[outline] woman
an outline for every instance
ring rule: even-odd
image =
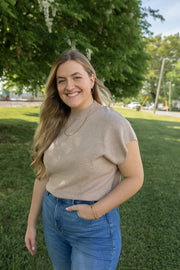
[[[121,239],[118,206],[130,198],[141,188],[143,181],[143,169],[136,136],[128,121],[121,116],[118,112],[103,105],[102,95],[109,92],[96,77],[95,71],[85,56],[75,50],[67,50],[60,56],[52,68],[46,87],[46,96],[41,109],[40,122],[34,138],[34,150],[32,167],[38,169],[37,176],[35,181],[25,240],[28,249],[33,256],[36,252],[36,224],[42,208],[43,226],[46,243],[49,255],[55,270],[112,270],[116,269],[121,248]],[[122,175],[123,180],[119,181]]]

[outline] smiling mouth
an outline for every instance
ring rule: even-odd
[[[68,93],[67,95],[68,97],[72,97],[76,96],[81,92],[74,92],[72,93]]]

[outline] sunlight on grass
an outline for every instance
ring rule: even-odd
[[[157,120],[162,121],[179,122],[180,120],[179,118],[170,116],[158,115],[153,113],[147,112],[145,112],[133,110],[121,108],[115,108],[117,111],[121,113],[124,117],[131,118],[144,119]]]
[[[4,107],[0,107],[0,119],[22,119],[26,121],[33,122],[38,121],[39,114],[40,110],[40,107],[38,106],[33,106],[29,107],[20,107],[14,108]]]
[[[168,128],[180,129],[180,126],[168,126]]]
[[[171,138],[164,138],[164,140],[169,141],[175,141],[180,142],[180,137],[179,139]]]

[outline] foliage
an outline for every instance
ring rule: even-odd
[[[170,81],[172,85],[172,98],[175,99],[180,99],[180,61],[179,61],[175,63],[174,68],[172,71],[167,72],[167,75],[166,76],[168,81]]]
[[[52,32],[48,32],[43,13],[39,8],[37,0],[26,1],[20,0],[1,0],[0,5],[0,56],[1,60],[0,65],[0,75],[6,82],[6,86],[9,90],[15,85],[20,92],[24,87],[31,92],[36,92],[43,88],[52,64],[60,53],[64,50],[71,47],[75,47],[87,55],[88,55],[97,72],[98,77],[103,80],[106,86],[109,87],[113,94],[126,97],[136,95],[141,87],[144,74],[146,70],[146,62],[148,55],[145,48],[146,44],[143,38],[144,33],[148,32],[148,28],[149,24],[146,20],[147,12],[142,6],[141,0],[133,0],[129,1],[125,0],[104,0],[100,1],[92,0],[89,1],[79,0],[70,1],[62,0],[51,1],[52,8],[56,9],[56,15],[53,19]],[[158,17],[157,11],[152,11],[149,7],[149,11],[153,16]],[[50,16],[53,12],[50,8]]]
[[[117,269],[132,270],[137,269],[150,270],[148,269],[165,270],[179,270],[179,236],[178,232],[180,224],[179,209],[179,183],[180,173],[179,169],[180,157],[178,150],[179,146],[179,133],[180,123],[177,118],[168,117],[155,115],[153,114],[123,109],[118,111],[120,111],[131,123],[138,137],[145,173],[145,179],[144,186],[138,194],[122,205],[120,207],[122,242],[122,251]],[[38,248],[37,253],[33,258],[28,252],[25,247],[24,238],[34,179],[34,176],[30,167],[30,157],[33,133],[37,125],[39,111],[38,107],[28,107],[24,108],[0,108],[0,168],[1,172],[0,191],[0,237],[1,241],[0,252],[0,269],[13,270],[18,270],[22,269],[29,270],[38,270],[52,269],[45,245],[42,229],[41,220],[38,224],[37,246]]]
[[[180,77],[179,66],[178,62],[180,58],[180,36],[179,33],[165,37],[163,37],[160,34],[154,37],[150,36],[152,37],[147,38],[148,46],[148,50],[152,58],[149,61],[149,69],[146,77],[146,81],[144,85],[144,89],[146,90],[146,94],[150,94],[155,101],[157,87],[161,68],[162,60],[164,58],[166,59],[164,68],[162,85],[161,86],[161,97],[168,99],[169,83],[170,80],[173,84],[174,93],[174,97],[179,95],[179,83]]]

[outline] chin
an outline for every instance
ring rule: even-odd
[[[81,103],[73,103],[67,102],[69,103],[65,103],[72,109],[81,109],[81,107],[83,107]]]

